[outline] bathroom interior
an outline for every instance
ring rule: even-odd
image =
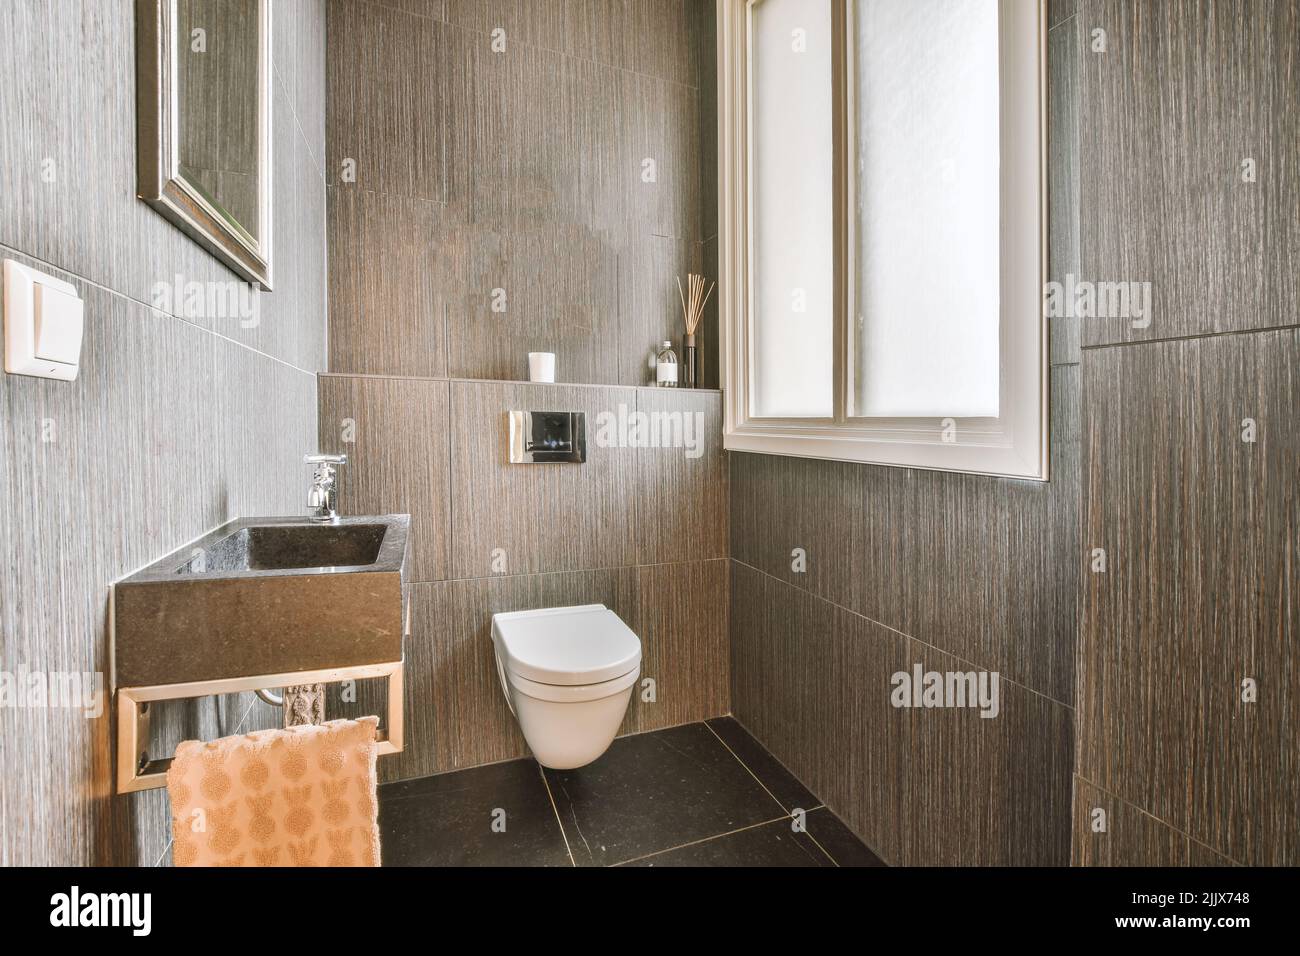
[[[0,221],[6,364],[0,383],[0,862],[5,866],[1294,867],[1300,851],[1300,0],[6,0],[0,8]]]

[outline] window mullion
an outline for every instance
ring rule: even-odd
[[[833,254],[833,414],[835,423],[843,423],[847,418],[848,360],[848,290],[850,263],[849,235],[851,212],[849,205],[849,103],[847,71],[848,37],[847,23],[849,0],[829,0],[832,4],[832,86],[833,158],[832,162]]]

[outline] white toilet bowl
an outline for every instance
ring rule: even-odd
[[[640,672],[641,650],[639,639],[614,612],[599,604],[495,614],[491,623],[498,675],[506,698],[537,761],[547,768],[570,769],[590,763],[602,755],[616,736]]]

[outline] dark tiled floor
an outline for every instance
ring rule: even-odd
[[[731,717],[618,739],[597,762],[573,771],[543,770],[530,758],[381,786],[379,794],[384,865],[585,866],[881,866],[880,860]]]

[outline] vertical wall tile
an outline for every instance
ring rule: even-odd
[[[442,377],[446,375],[446,321],[449,290],[454,296],[461,260],[456,242],[436,240],[457,234],[444,206],[435,203],[369,192],[353,187],[332,187],[329,191],[329,212],[330,368],[331,372]]]
[[[8,522],[0,543],[10,573],[0,611],[3,660],[30,670],[109,673],[108,602],[111,582],[237,515],[297,514],[302,486],[301,449],[315,441],[314,376],[62,272],[86,301],[81,374],[71,384],[6,375],[0,385],[0,419],[7,429],[0,447],[0,500]],[[34,826],[4,826],[0,855],[6,863],[154,863],[169,837],[165,798],[158,794],[116,797],[111,712],[90,719],[75,711],[0,709],[6,768],[41,767],[41,772],[4,774],[4,803]],[[184,736],[233,732],[239,725],[237,700],[213,698],[159,709],[155,747],[167,748]],[[110,487],[85,481],[87,463],[116,478]],[[0,246],[3,256],[49,271],[17,250]],[[94,499],[107,487],[111,503]]]
[[[349,462],[338,471],[339,507],[342,514],[411,514],[407,556],[408,581],[437,581],[450,575],[450,403],[448,382],[433,380],[330,376],[319,379],[319,446],[323,452],[348,454]]]
[[[561,574],[521,575],[492,579],[461,580],[417,589],[415,621],[410,641],[426,643],[431,650],[424,657],[432,668],[433,700],[424,704],[426,712],[418,726],[415,743],[420,752],[429,752],[429,728],[432,732],[433,768],[439,771],[513,758],[527,754],[526,744],[500,686],[490,629],[492,614],[528,609],[602,603],[626,621],[636,621],[637,590],[635,573],[631,568]]]
[[[984,717],[981,707],[912,707],[908,802],[912,812],[908,828],[910,842],[904,857],[909,865],[1066,865],[1069,861],[1073,716],[1068,707],[1000,678],[996,717]],[[970,673],[972,665],[912,640],[909,656],[927,671]]]
[[[635,628],[642,642],[642,681],[637,684],[624,729],[640,732],[701,720],[731,712],[727,612],[729,571],[726,559],[646,566],[635,569],[637,584],[637,616]],[[654,680],[654,701],[643,700],[645,678]]]
[[[636,448],[636,502],[638,536],[637,547],[638,563],[665,563],[727,556],[727,469],[722,444],[721,394],[671,389],[644,389],[636,391],[634,411],[640,412],[659,446]]]
[[[628,235],[623,238],[618,247],[618,311],[621,318],[618,333],[620,343],[618,381],[653,386],[657,377],[649,362],[650,356],[658,352],[664,341],[671,341],[680,361],[683,357],[685,326],[677,283],[679,278],[685,290],[688,274],[702,272],[699,244],[669,237]],[[684,369],[679,365],[679,382],[683,381]]]
[[[635,448],[603,447],[597,440],[599,414],[617,415],[618,406],[635,407],[635,391],[626,389],[462,382],[452,382],[452,504],[453,526],[452,567],[455,578],[620,566],[634,563],[636,540],[627,530],[634,526]],[[514,409],[536,411],[583,411],[587,419],[587,459],[585,463],[511,464],[508,460],[508,412]]]
[[[481,36],[484,41],[497,29],[504,31],[507,52],[513,43],[558,51],[564,47],[564,14],[567,0],[531,0],[527,3],[519,3],[514,0],[444,0],[446,7],[446,17],[449,22]]]
[[[1300,381],[1294,372],[1300,353],[1300,334],[1292,330],[1212,337],[1087,351],[1082,368],[1085,443],[1084,548],[1105,548],[1107,571],[1084,574],[1079,691],[1079,774],[1232,860],[1255,864],[1290,863],[1300,843],[1300,783],[1286,769],[1300,762],[1295,703],[1287,695],[1297,678],[1295,595],[1300,588],[1299,507],[1294,481],[1300,439],[1292,410],[1300,405]],[[1256,682],[1257,701],[1243,701],[1244,680]],[[1247,418],[1256,422],[1256,441],[1246,441]]]
[[[328,0],[288,0],[272,6],[273,22],[273,69],[288,93],[294,117],[300,128],[313,163],[324,178],[326,101],[321,92],[326,89],[326,45]]]
[[[135,49],[133,4],[21,2],[7,6],[0,36],[0,59],[15,66],[0,95],[0,254],[73,282],[86,304],[81,373],[75,383],[6,376],[0,382],[0,507],[6,518],[0,545],[9,572],[0,606],[0,660],[32,670],[110,673],[107,606],[111,582],[238,515],[300,514],[303,450],[316,442],[315,373],[324,361],[324,189],[313,119],[324,114],[324,90],[316,78],[324,19],[320,3],[297,0],[296,17],[276,16],[271,37],[280,71],[274,80],[275,292],[258,294],[256,318],[185,316],[183,301],[164,302],[156,293],[179,282],[233,282],[233,273],[136,197],[134,117]],[[112,714],[0,708],[0,808],[0,863],[7,865],[152,865],[163,856],[171,823],[162,791],[115,796]],[[180,737],[238,732],[265,718],[246,694],[159,707],[154,747],[168,750]],[[108,485],[87,476],[112,475]]]
[[[528,352],[553,352],[556,356],[556,379],[561,382],[619,383],[619,356],[625,349],[611,325],[618,315],[616,250],[586,227],[562,224],[539,227],[520,222],[485,232],[470,232],[467,242],[468,277],[461,297],[453,306],[448,326],[449,370],[454,377],[520,381],[528,378]]]
[[[1049,32],[1047,53],[1048,73],[1048,275],[1050,281],[1061,283],[1063,292],[1069,294],[1072,288],[1064,286],[1070,277],[1076,280],[1090,278],[1082,275],[1079,240],[1080,220],[1080,133],[1081,37],[1084,28],[1077,22],[1063,22]],[[1053,365],[1079,362],[1080,340],[1079,317],[1063,315],[1049,318],[1050,361]],[[1049,6],[1052,15],[1058,13],[1063,4],[1057,2]]]
[[[1128,317],[1084,320],[1083,342],[1089,345],[1291,325],[1300,309],[1300,181],[1289,173],[1300,161],[1300,139],[1295,132],[1300,103],[1295,77],[1300,49],[1293,39],[1300,28],[1300,0],[1202,2],[1183,0],[1157,5],[1111,0],[1089,4],[1087,28],[1107,30],[1106,54],[1083,53],[1083,101],[1086,106],[1081,132],[1083,266],[1090,279],[1108,281],[1145,281],[1153,284],[1150,324],[1136,328]],[[1255,160],[1255,182],[1243,180],[1243,162]]]
[[[1074,784],[1072,863],[1079,866],[1131,866],[1164,867],[1189,865],[1189,845],[1186,837],[1150,815],[1094,786],[1081,777],[1075,776]]]
[[[900,862],[908,829],[906,821],[910,722],[907,712],[889,705],[890,674],[907,668],[906,638],[733,560],[731,600],[732,706],[735,715],[765,746],[852,827],[879,854],[889,861]]]
[[[330,0],[328,44],[328,182],[333,186],[348,186],[410,199],[445,201],[444,137],[448,59],[442,25],[416,11],[407,12],[394,5],[348,0]]]

